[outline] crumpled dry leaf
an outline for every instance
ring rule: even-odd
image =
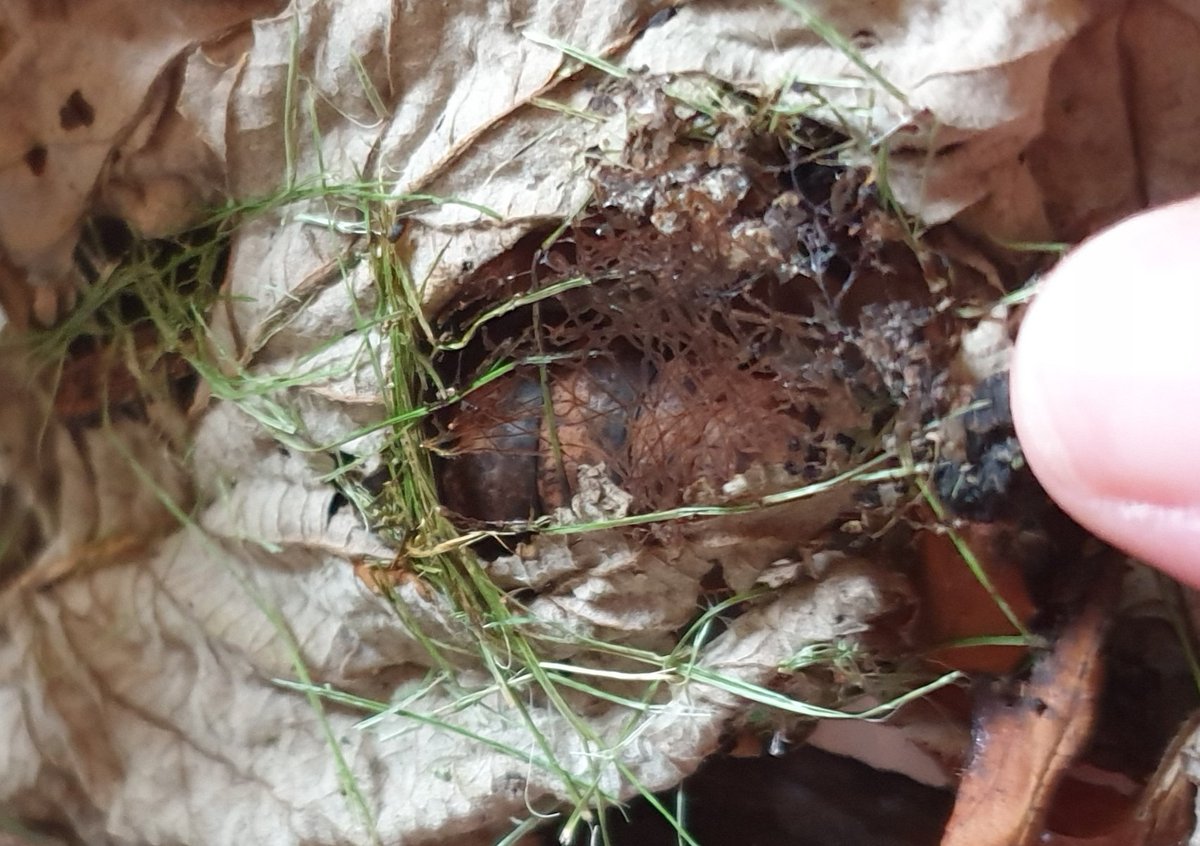
[[[64,286],[66,294],[75,280],[71,259],[83,217],[99,208],[130,218],[152,234],[183,226],[203,204],[218,198],[220,165],[176,119],[172,87],[180,76],[180,60],[196,52],[196,44],[220,36],[279,5],[273,0],[246,3],[223,0],[213,3],[165,2],[149,8],[123,0],[81,5],[18,1],[0,9],[0,87],[6,131],[0,141],[0,254],[9,272],[0,282],[8,319],[23,322],[27,315],[14,307],[21,284]]]
[[[972,757],[960,783],[955,803],[941,846],[1031,846],[1042,841],[1045,815],[1066,768],[1085,745],[1094,723],[1103,663],[1101,655],[1105,634],[1116,601],[1119,570],[1110,563],[1091,592],[1084,608],[1068,623],[1051,650],[1034,664],[1029,680],[1012,693],[1001,691],[992,694],[976,717]]]
[[[93,198],[148,230],[176,226],[196,203],[211,200],[214,177],[236,198],[262,197],[321,168],[333,183],[380,177],[397,194],[424,192],[486,205],[501,221],[452,203],[409,216],[414,271],[434,305],[448,299],[464,266],[478,266],[540,224],[572,214],[588,191],[579,161],[585,148],[618,145],[626,132],[623,112],[599,126],[545,106],[587,104],[589,79],[535,33],[653,72],[707,73],[761,93],[793,81],[850,78],[861,85],[823,89],[844,119],[868,136],[892,133],[892,183],[908,206],[932,221],[955,215],[999,237],[1039,238],[1079,229],[1148,200],[1198,188],[1187,100],[1164,114],[1169,79],[1143,73],[1119,93],[1095,64],[1114,66],[1118,42],[1146,63],[1200,54],[1161,46],[1191,37],[1171,4],[1131,4],[1130,12],[1062,0],[979,3],[812,4],[858,46],[867,62],[909,95],[909,106],[882,95],[846,57],[801,27],[794,13],[773,3],[688,2],[644,28],[667,2],[409,4],[297,2],[280,16],[237,25],[277,3],[141,4],[7,5],[0,44],[0,110],[9,131],[0,158],[0,300],[14,320],[34,307],[25,282],[67,278],[75,229]],[[296,219],[293,209],[250,222],[237,240],[217,329],[232,356],[253,375],[284,372],[316,349],[335,372],[285,393],[291,446],[281,452],[264,403],[258,417],[216,402],[197,425],[193,483],[207,504],[196,529],[180,530],[146,558],[74,578],[32,598],[6,596],[0,618],[0,802],[32,818],[66,817],[88,843],[361,842],[369,836],[341,793],[334,761],[309,702],[271,681],[297,675],[285,629],[314,678],[370,698],[400,698],[418,687],[429,659],[384,603],[353,579],[348,560],[389,554],[323,480],[334,459],[304,449],[338,440],[385,413],[368,367],[359,367],[354,339],[329,348],[328,339],[352,331],[375,302],[367,268],[342,273],[347,236]],[[396,736],[354,729],[350,714],[331,709],[326,716],[384,841],[430,842],[497,827],[561,788],[547,774],[423,725]],[[782,592],[774,601],[741,617],[708,650],[704,660],[748,681],[765,681],[798,646],[851,632],[889,604],[879,596],[883,575],[858,564]],[[684,686],[621,755],[648,787],[669,787],[708,753],[739,704],[732,696]],[[18,462],[5,465],[3,480],[21,482],[34,514],[90,513],[121,498],[77,483],[85,471],[63,469],[52,480]],[[589,600],[613,595],[624,577],[555,597],[563,618],[618,628],[630,622]],[[403,583],[400,598],[420,627],[453,643],[464,636],[447,607]],[[1137,108],[1139,143],[1063,150],[1076,131],[1119,130],[1109,107]],[[536,715],[568,765],[585,768],[589,752],[544,713]],[[483,723],[477,710],[466,725],[523,749],[524,727]],[[0,437],[27,444],[32,420],[5,404]],[[676,621],[669,579],[647,612],[663,627]],[[595,716],[597,734],[616,737],[624,716],[615,710]],[[316,200],[306,212],[354,222],[352,213]],[[340,448],[368,460],[380,445],[367,437]],[[1093,190],[1081,182],[1095,173],[1118,174]],[[1141,197],[1127,187],[1147,177],[1155,188]],[[1047,95],[1049,131],[1020,159],[1041,131]]]
[[[1029,147],[1029,165],[1042,189],[1047,213],[1058,237],[1075,240],[1140,209],[1180,199],[1200,190],[1200,155],[1188,138],[1198,122],[1195,106],[1200,67],[1200,13],[1193,4],[1166,1],[1116,4],[1109,13],[1098,17],[1065,47],[1053,70],[1045,115],[1046,132]]]

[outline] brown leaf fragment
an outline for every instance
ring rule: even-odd
[[[167,396],[194,373],[183,356],[177,353],[156,351],[154,333],[143,328],[135,332],[132,360],[124,360],[115,346],[96,343],[71,353],[63,363],[54,398],[54,409],[57,416],[69,424],[91,426],[118,410],[137,408],[153,398],[154,393]]]
[[[921,564],[922,622],[925,636],[936,646],[930,653],[932,660],[956,669],[974,672],[1007,673],[1026,655],[1026,647],[988,644],[957,647],[955,642],[995,635],[1017,633],[994,598],[965,564],[961,554],[948,535],[925,531],[920,537]],[[1036,609],[1017,562],[1007,559],[991,538],[992,530],[986,523],[965,523],[959,531],[968,548],[973,551],[995,590],[1021,620],[1029,621]]]
[[[1046,831],[1038,842],[1043,846],[1179,846],[1186,843],[1195,825],[1194,803],[1196,787],[1188,778],[1186,764],[1186,748],[1200,726],[1200,713],[1184,723],[1164,755],[1160,765],[1134,805],[1122,813],[1116,823],[1091,836],[1074,836],[1053,831]]]
[[[1195,811],[1196,785],[1188,778],[1186,750],[1200,728],[1200,714],[1196,714],[1184,724],[1164,756],[1163,760],[1144,792],[1124,840],[1112,839],[1114,846],[1119,843],[1135,846],[1176,846],[1187,841],[1196,826]]]
[[[1049,803],[1066,769],[1085,745],[1096,719],[1096,702],[1102,675],[1101,650],[1117,594],[1117,565],[1109,564],[1099,576],[1082,611],[1069,622],[1050,652],[1036,663],[1030,675],[1010,697],[996,697],[984,705],[975,723],[972,759],[962,779],[953,812],[942,840],[942,846],[1031,846],[1040,840]]]

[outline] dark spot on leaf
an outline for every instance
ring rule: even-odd
[[[47,149],[44,145],[39,144],[32,147],[25,153],[24,160],[27,166],[35,176],[41,176],[44,172],[46,167],[48,154]]]
[[[935,157],[941,158],[953,155],[966,145],[961,141],[957,141],[945,145],[939,148],[935,152]]]
[[[90,126],[95,120],[95,109],[83,96],[80,90],[76,89],[71,94],[59,112],[61,128],[69,131],[81,127]]]
[[[878,45],[879,41],[878,35],[870,29],[862,29],[853,33],[850,40],[857,49],[862,50],[866,50]]]

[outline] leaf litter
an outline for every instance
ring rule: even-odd
[[[469,275],[435,322],[429,357],[437,376],[430,404],[449,398],[424,435],[446,508],[524,617],[529,631],[564,624],[573,636],[666,650],[702,605],[745,595],[780,561],[886,561],[892,606],[860,621],[859,647],[873,649],[874,672],[849,680],[834,673],[777,683],[811,704],[872,696],[887,700],[912,682],[911,656],[937,643],[1011,633],[1026,638],[1035,609],[1021,569],[1045,564],[1048,542],[1014,569],[1009,555],[972,576],[951,544],[949,558],[933,556],[948,509],[985,527],[1000,518],[1036,536],[1053,512],[1024,470],[1012,432],[1003,369],[976,382],[957,342],[978,325],[964,305],[994,302],[1000,273],[1017,274],[1022,261],[978,248],[966,264],[932,247],[948,232],[914,233],[914,225],[889,207],[871,169],[845,166],[835,153],[848,139],[804,117],[769,121],[771,106],[730,92],[716,119],[665,94],[661,79],[614,83],[589,104],[595,111],[623,101],[636,118],[623,155],[591,164],[592,200],[576,218],[553,230],[535,233]],[[854,480],[855,469],[880,461],[914,475],[933,472],[933,514],[904,475],[880,483]],[[971,666],[1007,673],[1025,653],[985,644],[1008,658]],[[770,497],[833,481],[822,493],[773,506]],[[784,720],[755,727],[803,738],[804,725]],[[625,665],[609,655],[600,666],[617,676]],[[793,567],[790,581],[803,583],[814,571]],[[688,598],[664,616],[665,596]],[[752,599],[726,612],[735,616],[756,603]],[[1002,333],[1015,324],[996,311]],[[771,592],[789,583],[772,576]],[[630,514],[647,518],[625,529]],[[988,573],[1003,581],[998,595]]]
[[[896,208],[893,192],[938,221],[1002,180],[999,169],[924,203],[925,178],[888,170],[929,127],[895,122],[896,156],[870,162],[829,99],[818,109],[835,131],[757,94],[715,84],[668,99],[662,78],[622,72],[626,83],[576,83],[539,86],[536,108],[558,87],[568,115],[618,130],[584,158],[585,192],[561,190],[556,213],[519,217],[545,200],[509,203],[519,223],[439,247],[437,235],[472,229],[467,217],[508,174],[462,145],[429,185],[469,187],[460,206],[405,200],[394,252],[379,241],[378,193],[348,191],[331,205],[366,222],[296,238],[269,235],[271,211],[247,227],[217,320],[178,350],[151,349],[137,332],[118,367],[110,342],[77,345],[67,363],[50,440],[61,464],[76,461],[56,426],[136,440],[151,414],[141,392],[168,395],[180,420],[195,374],[220,400],[195,430],[199,523],[158,547],[151,589],[132,590],[114,565],[157,544],[99,550],[101,569],[69,567],[36,604],[11,611],[12,642],[74,682],[45,690],[47,712],[78,726],[116,691],[148,689],[143,670],[186,687],[197,721],[172,709],[164,691],[95,747],[75,733],[67,745],[93,749],[73,786],[57,789],[65,816],[94,839],[157,840],[128,809],[150,802],[173,811],[163,828],[192,843],[211,836],[202,810],[171,808],[178,791],[120,773],[120,748],[184,757],[189,783],[222,784],[222,768],[262,785],[252,818],[232,804],[223,824],[310,841],[341,842],[361,825],[423,843],[492,833],[509,817],[562,810],[562,839],[610,818],[601,811],[639,791],[686,841],[686,795],[673,807],[664,793],[707,757],[719,781],[722,749],[803,741],[814,716],[884,716],[912,690],[894,721],[922,729],[922,702],[961,727],[970,716],[957,687],[923,688],[949,664],[1026,677],[1022,662],[1033,649],[1032,685],[1064,645],[1079,602],[1061,598],[1086,577],[1054,578],[1055,563],[1078,558],[1081,543],[1029,484],[1004,408],[1004,359],[1022,309],[1011,293],[1034,266],[950,226],[925,229]],[[438,314],[418,371],[380,342],[395,314],[379,317],[366,262],[341,264],[340,239],[358,230],[385,259],[431,275],[409,292]],[[1105,836],[1164,844],[1188,827],[1185,734],[1158,731],[1163,758],[1137,811]],[[414,454],[431,470],[427,522],[406,522],[392,501]],[[1032,131],[1027,109],[987,156],[969,142],[946,141],[941,173],[964,174]],[[410,424],[383,426],[371,411],[393,387],[370,379],[387,371],[419,382]],[[29,808],[27,765],[51,774],[77,772],[66,759],[29,752],[9,774],[18,808]],[[247,287],[245,268],[288,252],[304,272],[278,286]],[[42,529],[14,535],[12,567],[26,570],[61,516],[41,516]],[[250,135],[272,123],[253,95],[226,113]],[[1015,778],[1006,768],[980,779],[992,745],[977,749],[963,791]],[[297,796],[341,790],[352,802],[296,816]],[[878,776],[827,760],[807,780],[848,767],[852,796],[879,786]],[[656,47],[664,64],[682,61],[678,44],[622,33],[612,44]],[[311,373],[286,373],[292,355],[333,327],[347,334],[306,354]],[[243,188],[269,177],[259,147],[231,176]],[[644,19],[678,34],[704,19],[685,8]],[[55,496],[46,468],[20,498],[34,513]],[[284,698],[292,689],[327,702],[305,725]],[[1061,16],[1019,49],[1037,52],[1075,24]],[[304,744],[322,718],[348,751]],[[228,92],[217,48],[195,73]],[[258,26],[262,45],[296,38],[286,21]],[[66,537],[95,553],[96,529],[86,516]],[[942,583],[957,555],[974,571],[952,590]],[[839,50],[876,45],[877,33],[855,27]],[[226,711],[268,717],[230,727],[203,715]],[[79,97],[63,119],[64,132],[89,124]],[[390,602],[383,604],[330,562],[347,564]],[[161,656],[157,662],[123,661],[143,639]],[[363,100],[380,116],[395,93],[385,86]],[[815,807],[853,821],[857,813],[826,796]],[[301,785],[279,778],[303,760],[313,775]],[[947,772],[965,766],[966,749],[943,751]],[[112,466],[113,490],[130,487],[128,464]],[[912,801],[939,820],[946,796]],[[312,153],[302,138],[290,140],[291,166]],[[1019,716],[1016,735],[1037,726],[1036,707]],[[45,689],[36,670],[16,666],[32,691]],[[394,760],[396,745],[421,756],[421,767]],[[220,126],[206,122],[211,149],[225,149]],[[188,756],[190,747],[221,750],[218,762]],[[568,55],[594,67],[612,67],[573,47]],[[1062,781],[1080,783],[1089,751]],[[1041,796],[1021,813],[1068,802]],[[233,666],[247,684],[215,684]],[[410,811],[384,799],[398,794],[418,800]],[[20,715],[11,733],[18,751],[26,734]],[[868,105],[872,123],[897,103]],[[129,629],[105,624],[134,608]],[[177,649],[200,631],[205,650]],[[1000,661],[962,658],[1000,648]],[[172,457],[156,484],[176,479]],[[1162,809],[1159,831],[1140,821]],[[317,14],[320,27],[353,23]],[[27,419],[9,428],[35,439]],[[58,262],[51,244],[36,264]]]

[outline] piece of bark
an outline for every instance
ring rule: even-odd
[[[1101,650],[1117,594],[1117,565],[1111,562],[1102,570],[1082,611],[1068,623],[1052,650],[1035,664],[1030,677],[1011,698],[995,697],[982,708],[975,727],[973,756],[963,779],[941,846],[1032,846],[1040,841],[1049,804],[1065,771],[1087,741],[1095,721],[1097,696],[1102,678]]]

